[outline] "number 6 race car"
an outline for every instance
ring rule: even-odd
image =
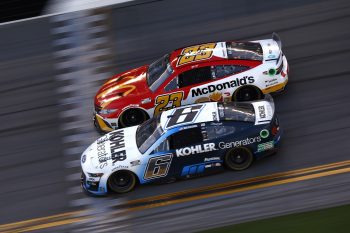
[[[108,80],[101,88],[95,97],[94,123],[98,131],[109,132],[116,129],[140,124],[151,117],[163,111],[184,105],[203,102],[216,101],[222,102],[239,101],[249,101],[263,98],[263,94],[277,92],[283,90],[288,80],[288,63],[281,49],[281,41],[277,35],[273,34],[272,39],[261,40],[248,42],[224,42],[200,44],[173,51],[148,66],[144,66],[115,76]]]
[[[266,95],[264,100],[252,102],[234,102],[226,103],[210,102],[184,106],[163,112],[140,125],[112,131],[97,140],[84,151],[81,157],[82,175],[82,186],[87,192],[97,195],[103,195],[110,191],[124,193],[132,190],[137,183],[142,184],[157,181],[172,181],[179,178],[188,178],[221,170],[225,167],[232,170],[242,170],[248,168],[256,158],[275,152],[280,140],[281,133],[274,109],[274,104],[270,95]]]

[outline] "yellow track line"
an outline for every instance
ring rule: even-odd
[[[7,231],[1,233],[16,233],[32,231],[37,230],[49,228],[54,227],[71,224],[73,223],[80,222],[89,218],[87,217],[83,218],[77,218],[62,220],[49,223],[44,223],[42,224],[25,227],[25,226],[21,228]]]
[[[0,225],[0,231],[6,230],[10,228],[19,227],[23,225],[27,225],[31,223],[34,223],[42,221],[56,220],[61,219],[67,217],[69,217],[80,214],[83,212],[81,211],[72,211],[74,212],[69,212],[55,215],[44,217],[37,218],[28,220],[21,221],[13,223]]]
[[[306,175],[299,177],[289,178],[283,179],[285,180],[273,181],[262,184],[257,184],[246,187],[237,188],[233,190],[218,191],[213,193],[206,194],[202,194],[195,196],[166,201],[163,202],[136,207],[129,208],[125,211],[134,211],[164,206],[191,201],[241,192],[262,188],[300,181],[313,179],[326,176],[350,172],[350,168],[335,169],[343,166],[350,165],[350,160],[339,162],[291,171],[278,173],[270,175],[257,177],[245,180],[230,182],[222,184],[177,192],[147,198],[139,199],[127,202],[127,204],[140,203],[146,201],[159,200],[170,197],[174,197],[181,194],[187,194],[200,191],[211,191],[216,189],[256,182],[270,180],[276,178],[281,178],[296,175],[301,175],[313,172],[318,172],[320,173]],[[6,233],[24,232],[64,225],[82,221],[90,217],[73,217],[84,212],[82,211],[74,211],[45,217],[27,220],[8,224],[0,225],[0,231]],[[336,170],[325,171],[321,171],[328,169],[334,169]],[[42,223],[42,221],[52,221],[48,223]]]
[[[278,181],[274,181],[267,183],[263,184],[251,185],[253,186],[239,188],[232,190],[222,191],[214,193],[206,194],[190,197],[175,200],[167,201],[166,201],[162,203],[151,204],[143,206],[138,207],[130,208],[126,211],[134,211],[148,209],[153,208],[170,205],[180,203],[202,199],[203,199],[220,196],[240,192],[269,187],[275,186],[283,184],[291,183],[299,181],[303,181],[322,177],[327,176],[350,172],[350,168],[342,168],[344,169],[340,169],[323,172],[315,174],[307,175],[300,177],[291,178],[283,180]]]
[[[277,178],[281,178],[294,175],[300,175],[308,173],[321,171],[327,169],[337,168],[343,166],[350,165],[350,159],[345,161],[339,162],[323,165],[307,168],[295,170],[284,172],[277,173],[269,175],[256,177],[244,180],[238,181],[233,181],[216,185],[205,186],[200,188],[195,188],[182,191],[165,194],[161,194],[161,195],[133,200],[127,202],[127,205],[160,200],[175,197],[181,195],[194,193],[196,192],[211,191],[222,188],[247,184],[269,180]]]

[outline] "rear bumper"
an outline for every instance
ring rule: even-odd
[[[275,78],[278,82],[275,85],[271,86],[261,90],[265,94],[272,93],[270,94],[275,94],[280,93],[284,91],[289,79],[289,65],[285,56],[283,56],[283,67],[282,72],[275,76]]]
[[[258,149],[255,153],[256,158],[258,159],[274,154],[278,151],[279,147],[280,147],[281,139],[283,132],[282,130],[279,130],[277,134],[269,141],[266,143],[273,143],[273,148],[263,151],[259,151]],[[264,144],[263,142],[262,144]]]

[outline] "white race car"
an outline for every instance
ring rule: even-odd
[[[265,99],[252,102],[233,102],[227,103],[209,102],[185,106],[163,112],[140,125],[116,130],[105,135],[97,140],[85,150],[81,157],[82,175],[82,186],[87,192],[97,195],[104,195],[110,190],[119,193],[131,191],[137,183],[146,183],[156,181],[170,181],[180,178],[187,178],[209,173],[225,167],[234,170],[242,170],[248,168],[255,158],[275,152],[280,139],[279,123],[275,114],[273,101],[270,95],[266,95]]]

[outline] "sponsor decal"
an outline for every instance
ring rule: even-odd
[[[147,165],[144,176],[144,179],[152,179],[156,178],[163,177],[167,176],[171,163],[173,155],[171,154],[166,154],[164,155],[150,158]]]
[[[194,154],[198,154],[212,151],[217,150],[215,147],[215,143],[207,143],[205,144],[197,145],[188,147],[180,148],[181,149],[176,149],[176,153],[177,157],[186,156]]]
[[[177,125],[194,122],[197,116],[198,116],[204,105],[202,104],[199,105],[186,107],[184,108],[175,109],[173,113],[169,118],[165,126],[166,129]]]
[[[220,149],[228,149],[241,146],[245,146],[256,142],[260,142],[261,140],[261,136],[256,136],[258,137],[248,138],[232,142],[220,142],[218,145]]]
[[[112,131],[110,134],[109,141],[110,139],[111,159],[112,157],[113,166],[116,162],[120,161],[124,161],[126,158],[125,144],[124,137],[124,130],[115,130],[117,131]]]
[[[258,143],[257,151],[260,152],[265,151],[271,149],[275,148],[274,147],[274,141],[270,141],[265,143],[259,144]]]
[[[177,62],[177,66],[179,66],[196,61],[204,60],[209,59],[213,56],[213,51],[216,45],[216,43],[209,43],[205,44],[188,47],[182,50],[181,54],[180,54]]]
[[[266,129],[262,129],[264,130],[261,130],[260,134],[261,138],[267,138],[269,135],[269,131]]]
[[[140,165],[141,163],[141,161],[139,160],[134,160],[136,161],[131,161],[130,163],[131,167]]]
[[[278,84],[278,80],[275,78],[269,80],[265,80],[265,86],[268,87],[273,86],[277,84]]]
[[[125,165],[119,165],[115,167],[111,170],[114,171],[120,169],[128,169],[129,167]]]
[[[272,55],[272,54],[268,56],[268,59],[272,59],[275,58],[275,55]],[[270,51],[271,51],[271,50],[270,49]]]
[[[245,76],[241,78],[239,78],[233,79],[233,80],[222,83],[216,84],[215,85],[213,84],[207,85],[209,86],[195,88],[191,90],[192,97],[200,96],[203,95],[219,91],[226,89],[237,87],[248,84],[251,84],[255,82],[255,80],[253,76]]]
[[[195,103],[200,103],[213,101],[216,102],[223,102],[223,97],[222,93],[218,92],[215,92],[207,97],[201,97],[195,100]]]
[[[108,139],[107,140],[105,139],[109,137],[104,136],[104,137],[99,139],[97,142],[97,153],[99,164],[99,168],[102,169],[107,166],[107,162],[108,158],[107,156],[108,154],[105,147],[105,143]]]
[[[85,163],[86,159],[86,155],[84,153],[81,159],[82,163]]]
[[[174,93],[157,96],[155,102],[155,106],[154,115],[157,115],[164,111],[179,107],[181,106],[181,102],[183,98],[184,94],[182,91],[180,92],[176,92]]]
[[[266,116],[265,107],[263,106],[258,106],[259,116],[261,118],[266,118]]]
[[[109,140],[109,139],[108,135],[106,135],[98,139],[97,140],[97,144],[102,144],[107,141]]]
[[[92,182],[99,182],[100,181],[100,177],[87,177],[86,180]]]
[[[222,103],[223,98],[222,93],[218,92],[214,92],[213,94],[209,95],[210,102],[211,101],[217,101],[215,102],[221,101]]]
[[[134,76],[119,76],[121,77],[114,78],[105,83],[104,86],[105,86],[110,83],[118,82],[118,85],[116,85],[110,88],[108,88],[98,94],[96,97],[98,99],[102,98],[100,104],[102,108],[105,108],[107,105],[115,100],[119,99],[120,97],[119,95],[115,95],[111,97],[110,97],[112,93],[117,91],[123,95],[124,96],[126,96],[136,89],[136,86],[127,83],[130,83],[129,79],[130,80],[131,80],[135,78]]]
[[[220,157],[212,157],[210,158],[204,158],[204,162],[207,162],[217,160],[221,160]]]
[[[197,125],[191,125],[183,127],[182,126],[182,130],[194,128],[197,128]]]
[[[217,113],[216,112],[212,112],[213,119],[214,121],[218,121],[219,120],[217,116]]]
[[[207,163],[205,164],[205,168],[209,168],[220,167],[222,164],[218,162],[216,163]]]

